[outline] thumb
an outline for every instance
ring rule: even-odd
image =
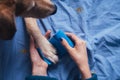
[[[30,38],[30,56],[32,63],[35,63],[42,60],[40,56],[39,55],[38,51],[36,50],[34,40],[32,36]]]
[[[72,48],[64,38],[60,38],[62,45],[67,49],[68,53]]]
[[[50,37],[51,32],[52,31],[48,30],[45,35],[45,36],[48,40]]]

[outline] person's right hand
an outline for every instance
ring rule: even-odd
[[[42,59],[39,55],[38,51],[36,50],[36,46],[34,41],[35,41],[31,35],[30,40],[30,56],[32,64],[32,75],[45,76],[47,75],[47,72],[48,64],[43,60]],[[50,36],[51,31],[49,30],[48,30],[45,35],[46,38],[48,39]]]
[[[69,37],[74,41],[75,45],[73,48],[70,46],[69,45],[65,39],[63,38],[62,37],[62,42],[61,40],[63,46],[65,47],[73,60],[74,60],[78,67],[83,76],[83,79],[86,79],[91,77],[90,69],[89,68],[88,59],[86,47],[86,42],[83,40],[78,38],[78,37],[71,33],[66,33],[68,37]]]

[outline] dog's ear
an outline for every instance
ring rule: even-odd
[[[0,39],[8,40],[13,38],[11,37],[15,36],[14,35],[16,31],[15,22],[14,23],[15,13],[15,5],[13,4],[12,0],[10,0],[7,2],[8,1],[0,2]]]
[[[0,39],[7,40],[8,40],[12,39],[16,31],[16,28],[14,22],[12,22],[6,18],[2,17],[0,17]]]

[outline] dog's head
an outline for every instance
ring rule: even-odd
[[[38,18],[42,18],[46,17],[55,13],[57,8],[56,7],[50,0],[0,0],[0,39],[8,40],[13,38],[11,37],[15,36],[14,35],[16,31],[15,20],[15,16],[31,17]]]

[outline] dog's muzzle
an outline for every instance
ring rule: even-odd
[[[57,12],[57,7],[58,6],[54,5],[54,9],[53,13],[50,14],[53,15]]]

